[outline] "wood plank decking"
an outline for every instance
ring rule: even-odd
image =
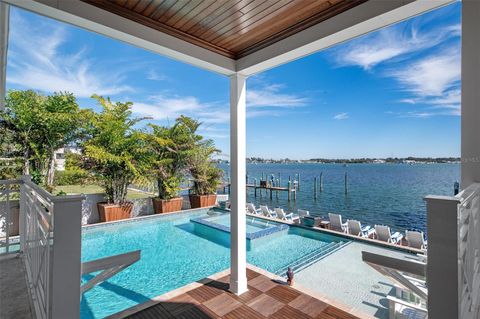
[[[181,318],[201,319],[216,318],[234,319],[239,318],[257,319],[271,318],[280,319],[293,318],[298,319],[358,319],[357,317],[294,289],[280,282],[275,281],[248,268],[247,273],[249,291],[239,296],[232,294],[228,291],[229,275],[225,276],[217,280],[210,281],[194,289],[167,300],[162,301],[151,307],[129,316],[128,319]]]

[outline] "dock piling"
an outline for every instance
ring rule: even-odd
[[[320,187],[320,192],[323,192],[323,172],[321,172],[320,175],[320,179],[319,184],[320,182],[320,186],[319,189]]]
[[[349,193],[348,192],[348,175],[346,171],[345,174],[345,187],[344,185],[345,189],[345,194]]]
[[[317,197],[317,177],[314,177],[314,198],[316,201]]]

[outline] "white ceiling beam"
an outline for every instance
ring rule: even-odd
[[[229,58],[190,43],[128,19],[99,8],[77,0],[0,0],[4,2],[27,10],[42,15],[80,27],[133,45],[207,70],[229,76],[235,73],[235,60]]]
[[[0,3],[0,110],[3,110],[5,106],[6,86],[7,57],[8,47],[9,23],[9,5],[4,3]]]
[[[394,1],[376,0],[371,0],[282,40],[242,58],[237,61],[237,72],[247,76],[253,75],[306,56],[340,43],[344,42],[378,29],[401,21],[456,1],[457,0],[398,0]]]

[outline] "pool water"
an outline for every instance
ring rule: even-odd
[[[157,296],[228,268],[229,264],[229,250],[228,245],[219,244],[195,233],[193,224],[189,219],[206,216],[207,210],[185,213],[112,224],[84,228],[82,242],[82,262],[141,249],[141,260],[83,295],[81,306],[81,318],[102,318],[146,301]],[[247,254],[248,262],[271,272],[277,272],[305,256],[313,254],[338,242],[345,241],[341,238],[291,226],[288,231],[279,236],[263,237],[269,241],[262,245],[255,245]],[[222,215],[218,218],[228,225],[228,215]],[[92,275],[86,275],[82,280],[88,280]],[[212,234],[217,231],[212,228]]]

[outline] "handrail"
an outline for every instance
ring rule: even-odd
[[[107,257],[87,262],[82,263],[82,275],[87,274],[103,270],[102,272],[91,279],[81,286],[81,290],[82,294],[91,289],[95,286],[108,279],[138,261],[140,257],[141,250],[137,250],[130,252],[126,253]]]

